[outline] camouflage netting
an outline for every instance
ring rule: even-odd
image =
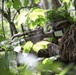
[[[69,29],[65,32],[63,37],[62,38],[61,44],[60,47],[60,53],[59,51],[60,55],[60,58],[65,62],[76,62],[76,24],[74,24],[69,27],[71,28],[67,28]]]

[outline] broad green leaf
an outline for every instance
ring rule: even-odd
[[[21,0],[14,0],[13,6],[16,10],[20,9],[22,5],[20,1]]]
[[[41,41],[37,43],[33,46],[33,50],[37,52],[41,49],[46,49],[47,47],[47,45],[51,42],[45,41]]]
[[[24,52],[30,53],[29,52],[31,49],[33,45],[34,44],[30,41],[29,41],[24,45],[23,49],[24,47]]]
[[[13,5],[12,1],[10,1],[7,3],[7,7],[10,8],[11,8],[12,4]]]
[[[21,15],[18,15],[17,19],[18,21],[18,25],[22,25],[20,24],[25,23],[26,19],[27,21],[27,16],[25,16],[29,13],[25,11],[23,11],[19,14]]]
[[[44,13],[47,11],[42,9],[37,8],[39,9],[34,9],[29,15],[30,19],[34,21],[39,17],[37,16],[41,16],[40,15],[44,17],[45,17]]]
[[[24,6],[27,6],[29,2],[29,0],[24,0]]]
[[[30,29],[34,29],[33,30],[39,25],[35,23],[38,23],[33,21],[29,23],[31,24],[29,25]]]
[[[38,18],[34,21],[31,20],[30,25],[29,24],[30,29],[34,29],[39,25],[42,27],[44,27],[46,23],[47,20],[42,16],[38,16]]]

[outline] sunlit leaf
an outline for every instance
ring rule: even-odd
[[[28,41],[24,46],[24,52],[30,53],[29,52],[31,49],[33,45],[34,44],[30,41]]]
[[[41,41],[37,43],[33,46],[33,50],[37,52],[41,49],[46,49],[47,47],[47,45],[51,42],[45,41]]]
[[[37,4],[42,0],[35,0],[35,3]]]
[[[44,14],[46,10],[40,9],[34,9],[33,12],[30,13],[29,16],[31,20],[35,21],[38,17],[40,15],[44,17],[46,16]]]
[[[43,64],[48,63],[46,62],[50,59],[48,58],[44,59],[42,62]]]
[[[49,58],[44,59],[42,63],[45,64],[47,64],[49,62],[51,65],[53,62],[54,61],[60,56],[56,55],[58,56],[54,56]]]
[[[59,57],[57,56],[53,56],[53,58],[52,56],[50,60],[50,58],[45,58],[42,62],[42,64],[38,64],[41,66],[38,66],[39,70],[44,71],[44,73],[44,75],[46,71],[47,72],[51,71],[56,73],[60,73],[61,71],[59,69],[62,65],[62,63],[56,62],[55,63],[56,57]]]
[[[52,69],[51,68],[52,60],[51,60],[48,58],[45,59],[41,62],[43,63],[39,65],[41,66],[37,68],[39,68],[43,71],[47,71]]]
[[[29,12],[23,11],[19,14],[21,15],[18,15],[17,21],[18,19],[18,25],[21,25],[22,23],[26,23],[25,22],[27,19],[28,18],[24,15],[28,15],[26,14]]]

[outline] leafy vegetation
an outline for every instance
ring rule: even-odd
[[[72,63],[68,64],[58,60],[60,56],[59,54],[57,55],[45,58],[46,57],[38,57],[38,53],[41,49],[41,52],[47,52],[48,46],[50,44],[53,42],[56,43],[57,39],[54,37],[45,38],[51,34],[49,34],[47,35],[48,32],[46,31],[50,31],[50,33],[52,28],[51,26],[48,30],[47,26],[49,22],[56,22],[64,20],[68,20],[71,24],[75,23],[75,12],[73,11],[72,13],[70,12],[69,11],[71,5],[70,0],[62,0],[62,4],[63,2],[64,6],[62,6],[57,9],[53,9],[49,10],[47,9],[45,10],[39,7],[39,2],[40,4],[41,0],[3,0],[2,5],[3,5],[1,9],[0,7],[0,15],[3,17],[0,17],[1,21],[2,19],[2,25],[0,21],[0,74],[3,75],[75,75],[76,67],[74,63]],[[72,3],[72,7],[74,7],[73,2],[74,4],[74,0]],[[32,55],[32,53],[34,54],[36,55]]]
[[[74,19],[71,15],[70,17],[70,13],[63,9],[59,9],[61,8],[57,9],[59,10],[55,9],[47,12],[47,17],[49,21],[51,20],[53,22],[62,21],[63,20],[67,20],[72,23],[74,22]]]

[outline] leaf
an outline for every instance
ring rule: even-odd
[[[29,17],[31,21],[29,24],[30,29],[34,29],[39,25],[44,27],[46,22],[47,21],[44,13],[47,11],[39,8],[35,8],[29,15]]]
[[[34,9],[29,15],[30,19],[34,21],[38,18],[39,14],[40,15],[44,17],[46,16],[44,14],[46,10],[41,9],[37,8],[39,9]]]
[[[24,0],[24,6],[27,6],[29,2],[29,0]]]
[[[5,40],[4,36],[0,34],[0,42],[4,40]]]
[[[47,47],[47,45],[51,42],[45,41],[41,41],[37,43],[33,46],[33,50],[37,52],[41,49],[46,49]]]
[[[13,5],[12,1],[10,1],[7,3],[7,7],[10,8],[11,8],[12,4]]]
[[[55,60],[60,56],[52,56],[54,57],[46,58],[44,59],[41,64],[38,64],[41,66],[38,66],[39,70],[46,72],[47,72],[51,71],[57,73],[55,72],[59,73],[61,71],[59,69],[62,65],[63,64],[59,62],[55,62]]]
[[[24,47],[24,52],[30,53],[29,52],[31,49],[33,45],[34,44],[30,41],[29,41],[24,45],[23,49]]]
[[[48,58],[44,59],[42,63],[45,64],[51,64],[60,56],[58,55],[56,56],[55,56]]]
[[[18,21],[18,25],[22,25],[20,24],[25,23],[26,19],[27,21],[27,16],[25,16],[29,13],[25,11],[23,11],[19,14],[21,15],[18,15],[17,19]]]
[[[61,1],[65,3],[66,1],[67,4],[71,1],[69,0],[63,0]]]
[[[51,66],[53,62],[53,60],[51,60],[48,58],[47,58],[43,60],[40,68],[42,68],[42,70],[47,71],[47,70],[51,70]]]
[[[3,36],[4,32],[1,28],[0,30],[0,34],[2,34]]]
[[[20,9],[22,5],[21,4],[20,0],[14,0],[13,6],[16,10]]]
[[[35,3],[37,4],[42,0],[35,0]]]
[[[45,64],[49,61],[49,58],[47,58],[43,60],[42,63]]]

